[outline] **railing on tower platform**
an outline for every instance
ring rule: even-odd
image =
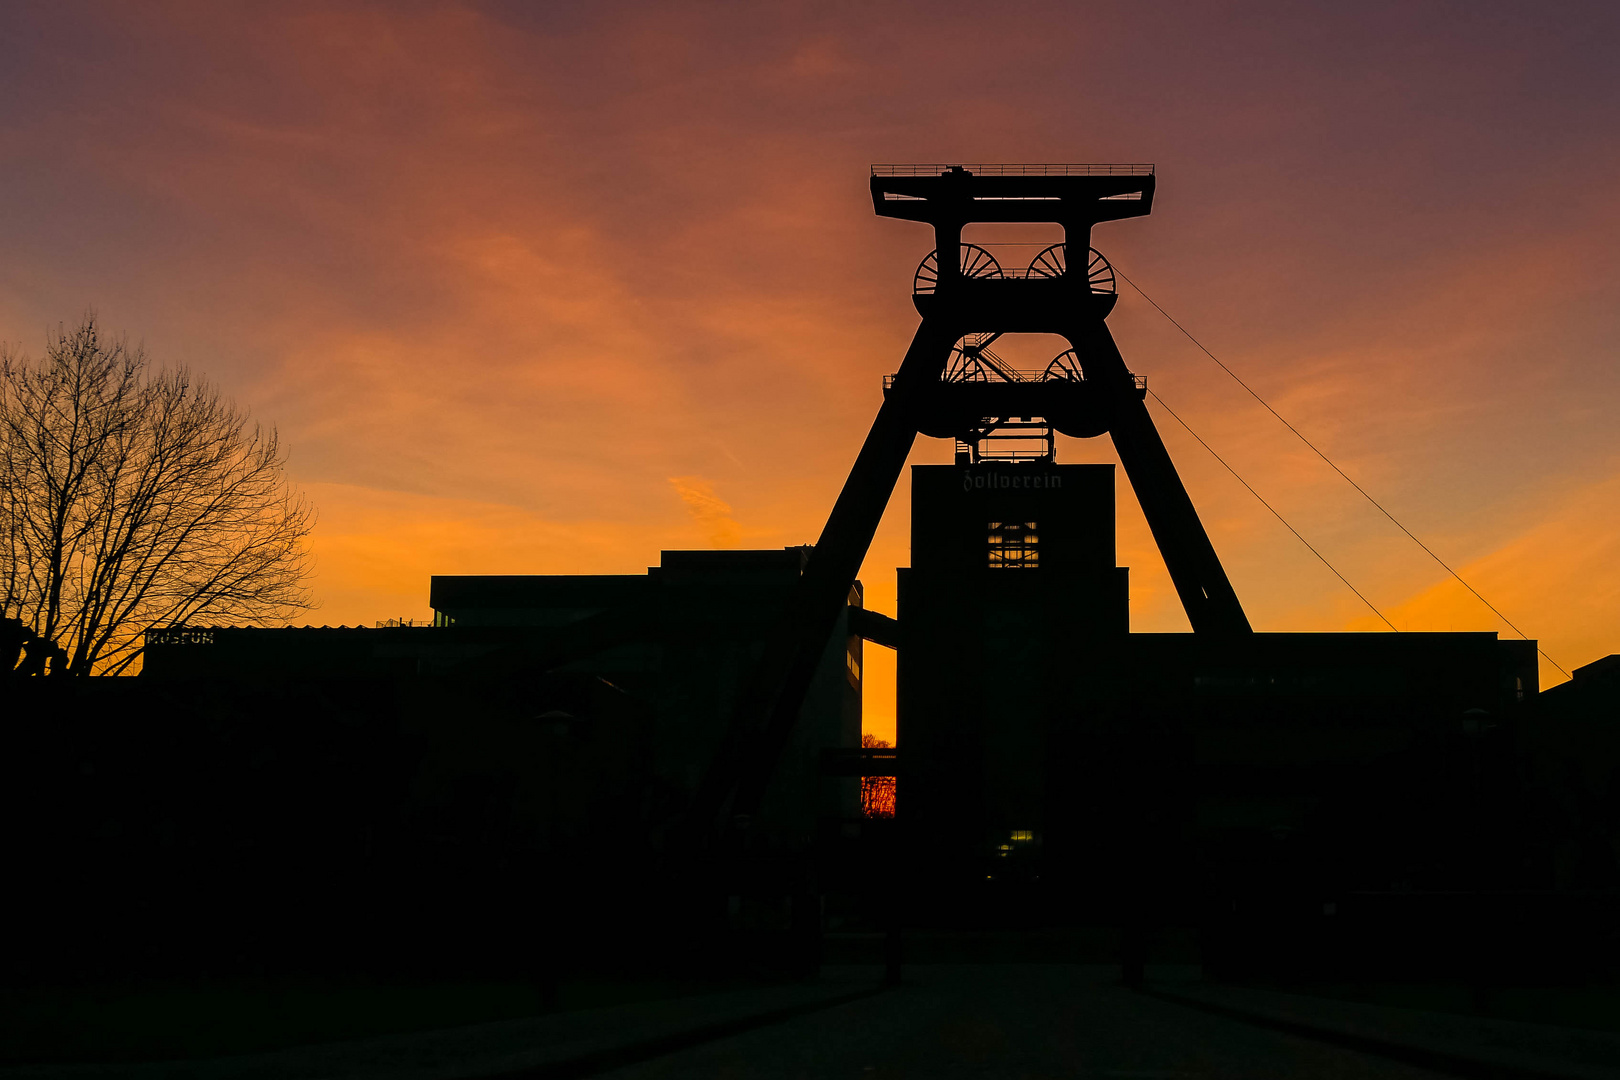
[[[872,164],[871,175],[879,177],[907,177],[944,175],[956,168],[977,176],[1153,176],[1155,167],[1153,163],[1118,163],[1096,164],[1054,163],[910,163],[906,164]]]
[[[1031,382],[1058,381],[1086,381],[1083,373],[1077,372],[1073,375],[1058,376],[1046,372],[1018,371],[1014,373],[1019,377],[1014,381]],[[1148,385],[1147,376],[1134,373],[1131,377],[1134,387],[1139,391],[1145,391]],[[897,378],[897,374],[888,374],[883,377],[883,388],[885,395],[891,391]]]

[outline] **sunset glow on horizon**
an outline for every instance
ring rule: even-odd
[[[873,216],[866,184],[871,161],[1154,161],[1160,181],[1152,216],[1099,226],[1093,244],[1567,670],[1620,650],[1620,198],[1614,191],[1620,92],[1610,58],[1620,18],[1609,5],[1568,4],[1556,18],[1511,4],[1019,5],[404,4],[158,5],[14,5],[2,17],[5,233],[0,241],[0,340],[38,356],[48,327],[94,312],[166,364],[186,364],[281,432],[294,478],[318,506],[314,624],[426,617],[430,574],[643,573],[667,549],[814,543],[918,320],[909,291],[930,230]],[[1401,630],[1509,630],[1127,286],[1109,323],[1130,366]],[[1256,630],[1380,630],[1385,626],[1168,415],[1149,407]],[[1119,474],[1119,565],[1130,566],[1132,629],[1182,632],[1188,626],[1122,470]],[[868,605],[893,615],[896,567],[908,564],[909,478],[903,478],[861,574]],[[868,732],[893,740],[893,653],[867,648]],[[1116,462],[1107,438],[1059,441],[1060,462]],[[1039,243],[1037,232],[976,225],[973,242]],[[913,463],[949,462],[950,443],[918,437]],[[1044,340],[1005,350],[1035,365],[1053,355]]]

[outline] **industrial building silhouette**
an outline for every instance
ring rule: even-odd
[[[921,323],[817,543],[774,551],[667,551],[645,575],[433,577],[434,625],[363,628],[167,628],[149,633],[140,688],[123,711],[187,716],[210,731],[242,719],[242,738],[316,760],[331,737],[303,716],[278,731],[273,714],[291,706],[389,744],[369,801],[333,798],[328,828],[392,841],[365,849],[377,868],[366,903],[398,912],[413,853],[427,844],[477,888],[433,884],[438,925],[535,926],[524,902],[644,957],[677,940],[731,940],[752,963],[812,967],[829,934],[887,931],[892,967],[903,928],[1110,927],[1107,950],[1135,980],[1163,928],[1195,928],[1200,958],[1213,973],[1459,970],[1486,947],[1505,969],[1563,974],[1614,950],[1603,912],[1620,880],[1620,786],[1614,658],[1578,671],[1573,683],[1539,695],[1535,644],[1486,633],[1275,634],[1255,633],[1144,404],[1145,380],[1128,368],[1107,327],[1115,274],[1090,241],[1094,226],[1150,212],[1157,182],[1151,166],[874,166],[869,187],[877,214],[932,225],[936,241],[912,282]],[[1193,629],[1191,634],[1131,633],[1128,568],[1116,565],[1114,466],[1058,463],[1056,435],[1111,438]],[[954,441],[953,464],[912,467],[911,566],[899,569],[897,617],[866,611],[857,572],[918,434]],[[897,748],[861,746],[860,681],[868,644],[898,650]],[[1065,237],[1013,270],[961,234],[970,222],[1055,223]],[[1071,347],[1037,371],[1018,371],[991,348],[1005,334],[1061,334]],[[895,777],[894,819],[862,818],[860,780]],[[497,955],[489,940],[475,948],[446,930],[433,955]],[[344,771],[290,768],[300,783],[339,792]],[[273,837],[278,820],[244,808],[244,831]],[[185,767],[218,771],[200,742]],[[283,877],[309,872],[285,844]]]
[[[186,630],[154,633],[143,682],[164,687],[389,684],[390,710],[421,713],[418,724],[466,728],[480,711],[539,734],[539,755],[570,755],[565,799],[550,806],[506,801],[490,812],[538,821],[537,853],[615,849],[614,860],[690,860],[707,879],[690,887],[738,907],[731,929],[808,941],[790,910],[813,902],[827,914],[816,930],[881,929],[896,903],[913,928],[1137,927],[1146,950],[1155,927],[1198,927],[1206,966],[1231,973],[1318,965],[1428,971],[1461,964],[1482,923],[1514,927],[1497,945],[1535,971],[1572,957],[1529,930],[1578,934],[1597,917],[1590,891],[1615,877],[1605,844],[1591,848],[1585,878],[1557,890],[1559,831],[1527,771],[1538,702],[1535,644],[1484,634],[1130,634],[1127,568],[1115,564],[1113,466],[985,459],[975,464],[912,467],[912,566],[900,569],[898,619],[866,611],[852,589],[742,848],[680,846],[677,828],[726,734],[724,721],[811,554],[807,550],[668,552],[646,575],[434,577],[435,627]],[[898,750],[860,748],[860,676],[868,643],[898,649]],[[860,817],[858,777],[898,776],[898,813],[892,822]],[[506,762],[508,780],[477,773],[463,783],[530,787],[561,782],[552,763],[520,756]],[[589,791],[609,791],[637,812],[624,821],[591,802]],[[647,914],[622,896],[596,907],[635,922]]]

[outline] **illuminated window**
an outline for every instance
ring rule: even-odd
[[[988,567],[993,568],[1022,568],[1033,569],[1039,566],[1037,524],[1033,522],[1003,522],[991,521],[988,528]]]
[[[1010,834],[1010,839],[1015,843],[1032,843],[1034,840],[1034,830],[1012,830]]]

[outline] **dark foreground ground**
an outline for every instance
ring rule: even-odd
[[[1257,1026],[1149,996],[1118,986],[1116,968],[1061,965],[929,965],[910,968],[903,986],[860,1000],[602,1074],[623,1080],[636,1078],[904,1080],[960,1077],[987,1078],[1107,1077],[1132,1078],[1413,1078],[1446,1075]]]
[[[0,1080],[358,1080],[450,1080],[456,1078],[551,1080],[574,1077],[811,1080],[888,1080],[961,1077],[1036,1080],[1049,1077],[1240,1078],[1558,1077],[1573,1080],[1620,1076],[1620,1033],[1384,1005],[1203,982],[1192,967],[1151,967],[1145,990],[1123,988],[1115,966],[1056,963],[933,963],[908,966],[902,986],[882,988],[874,965],[832,965],[813,981],[716,988],[652,1000],[566,1004],[546,1014],[249,1053],[164,1061],[43,1062],[0,1069]]]

